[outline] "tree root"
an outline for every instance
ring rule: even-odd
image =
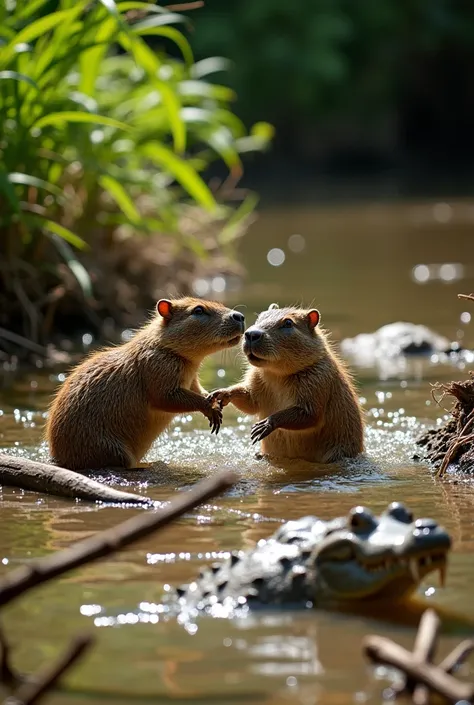
[[[436,477],[442,478],[450,465],[455,464],[461,472],[474,472],[474,377],[472,371],[468,380],[461,382],[453,382],[449,384],[437,384],[433,386],[432,396],[438,404],[447,396],[451,396],[456,400],[450,412],[452,417],[440,428],[428,430],[416,443],[422,450],[422,457],[431,462],[436,470]],[[457,297],[474,301],[474,294],[465,295],[461,294]]]
[[[38,462],[28,459],[0,453],[0,485],[10,486],[63,497],[111,503],[150,504],[151,500],[146,497],[117,490],[100,483],[86,476],[67,469],[52,465]]]

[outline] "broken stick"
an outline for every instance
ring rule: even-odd
[[[363,649],[368,658],[374,662],[381,663],[397,668],[407,675],[411,681],[425,686],[430,690],[442,695],[447,701],[454,704],[461,700],[471,701],[474,697],[474,684],[460,682],[438,666],[425,662],[419,662],[414,658],[414,654],[388,639],[380,636],[368,636],[363,643]]]
[[[57,684],[63,674],[83,656],[93,643],[94,639],[91,635],[77,636],[65,652],[61,655],[56,663],[40,672],[33,680],[26,682],[18,689],[10,700],[21,705],[34,705],[51,689]]]
[[[149,511],[129,519],[113,528],[100,532],[65,549],[51,555],[36,560],[8,574],[0,583],[0,606],[6,604],[33,588],[74,569],[111,554],[167,525],[189,511],[235,484],[237,477],[234,472],[224,471],[200,482],[189,491],[182,492],[172,499],[167,506],[154,511]]]

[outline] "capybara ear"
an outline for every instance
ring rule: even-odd
[[[169,320],[172,316],[172,305],[171,301],[164,299],[157,301],[156,309],[158,313],[165,319]]]
[[[310,311],[309,311],[307,315],[308,325],[309,323],[310,330],[314,330],[314,329],[318,324],[320,320],[320,314],[318,310],[314,309]]]
[[[268,308],[268,310],[272,310],[279,309],[279,305],[276,303],[272,303]]]

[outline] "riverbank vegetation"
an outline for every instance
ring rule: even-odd
[[[10,0],[0,10],[0,354],[6,359],[22,350],[39,353],[58,331],[70,336],[87,330],[100,337],[106,319],[119,326],[136,324],[161,287],[189,291],[199,267],[221,272],[229,267],[228,248],[243,229],[256,204],[255,194],[240,194],[235,188],[242,173],[242,154],[264,149],[272,137],[272,126],[258,122],[248,132],[231,107],[236,94],[219,79],[227,64],[218,57],[196,62],[186,34],[190,22],[182,13],[137,0],[74,0],[17,2]],[[222,162],[229,175],[212,189],[206,176],[213,162]]]

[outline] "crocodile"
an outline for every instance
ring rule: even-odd
[[[198,578],[189,584],[176,588],[169,596],[176,600],[183,611],[191,609],[215,615],[221,606],[234,609],[245,605],[246,609],[262,607],[320,607],[341,602],[345,604],[367,600],[383,600],[400,601],[414,592],[424,577],[435,570],[439,570],[441,584],[444,584],[447,557],[451,544],[450,535],[431,518],[416,519],[406,506],[398,502],[392,502],[379,517],[365,507],[356,506],[346,515],[326,522],[314,516],[308,516],[282,524],[268,540],[261,539],[253,549],[233,552],[223,561],[202,569]]]

